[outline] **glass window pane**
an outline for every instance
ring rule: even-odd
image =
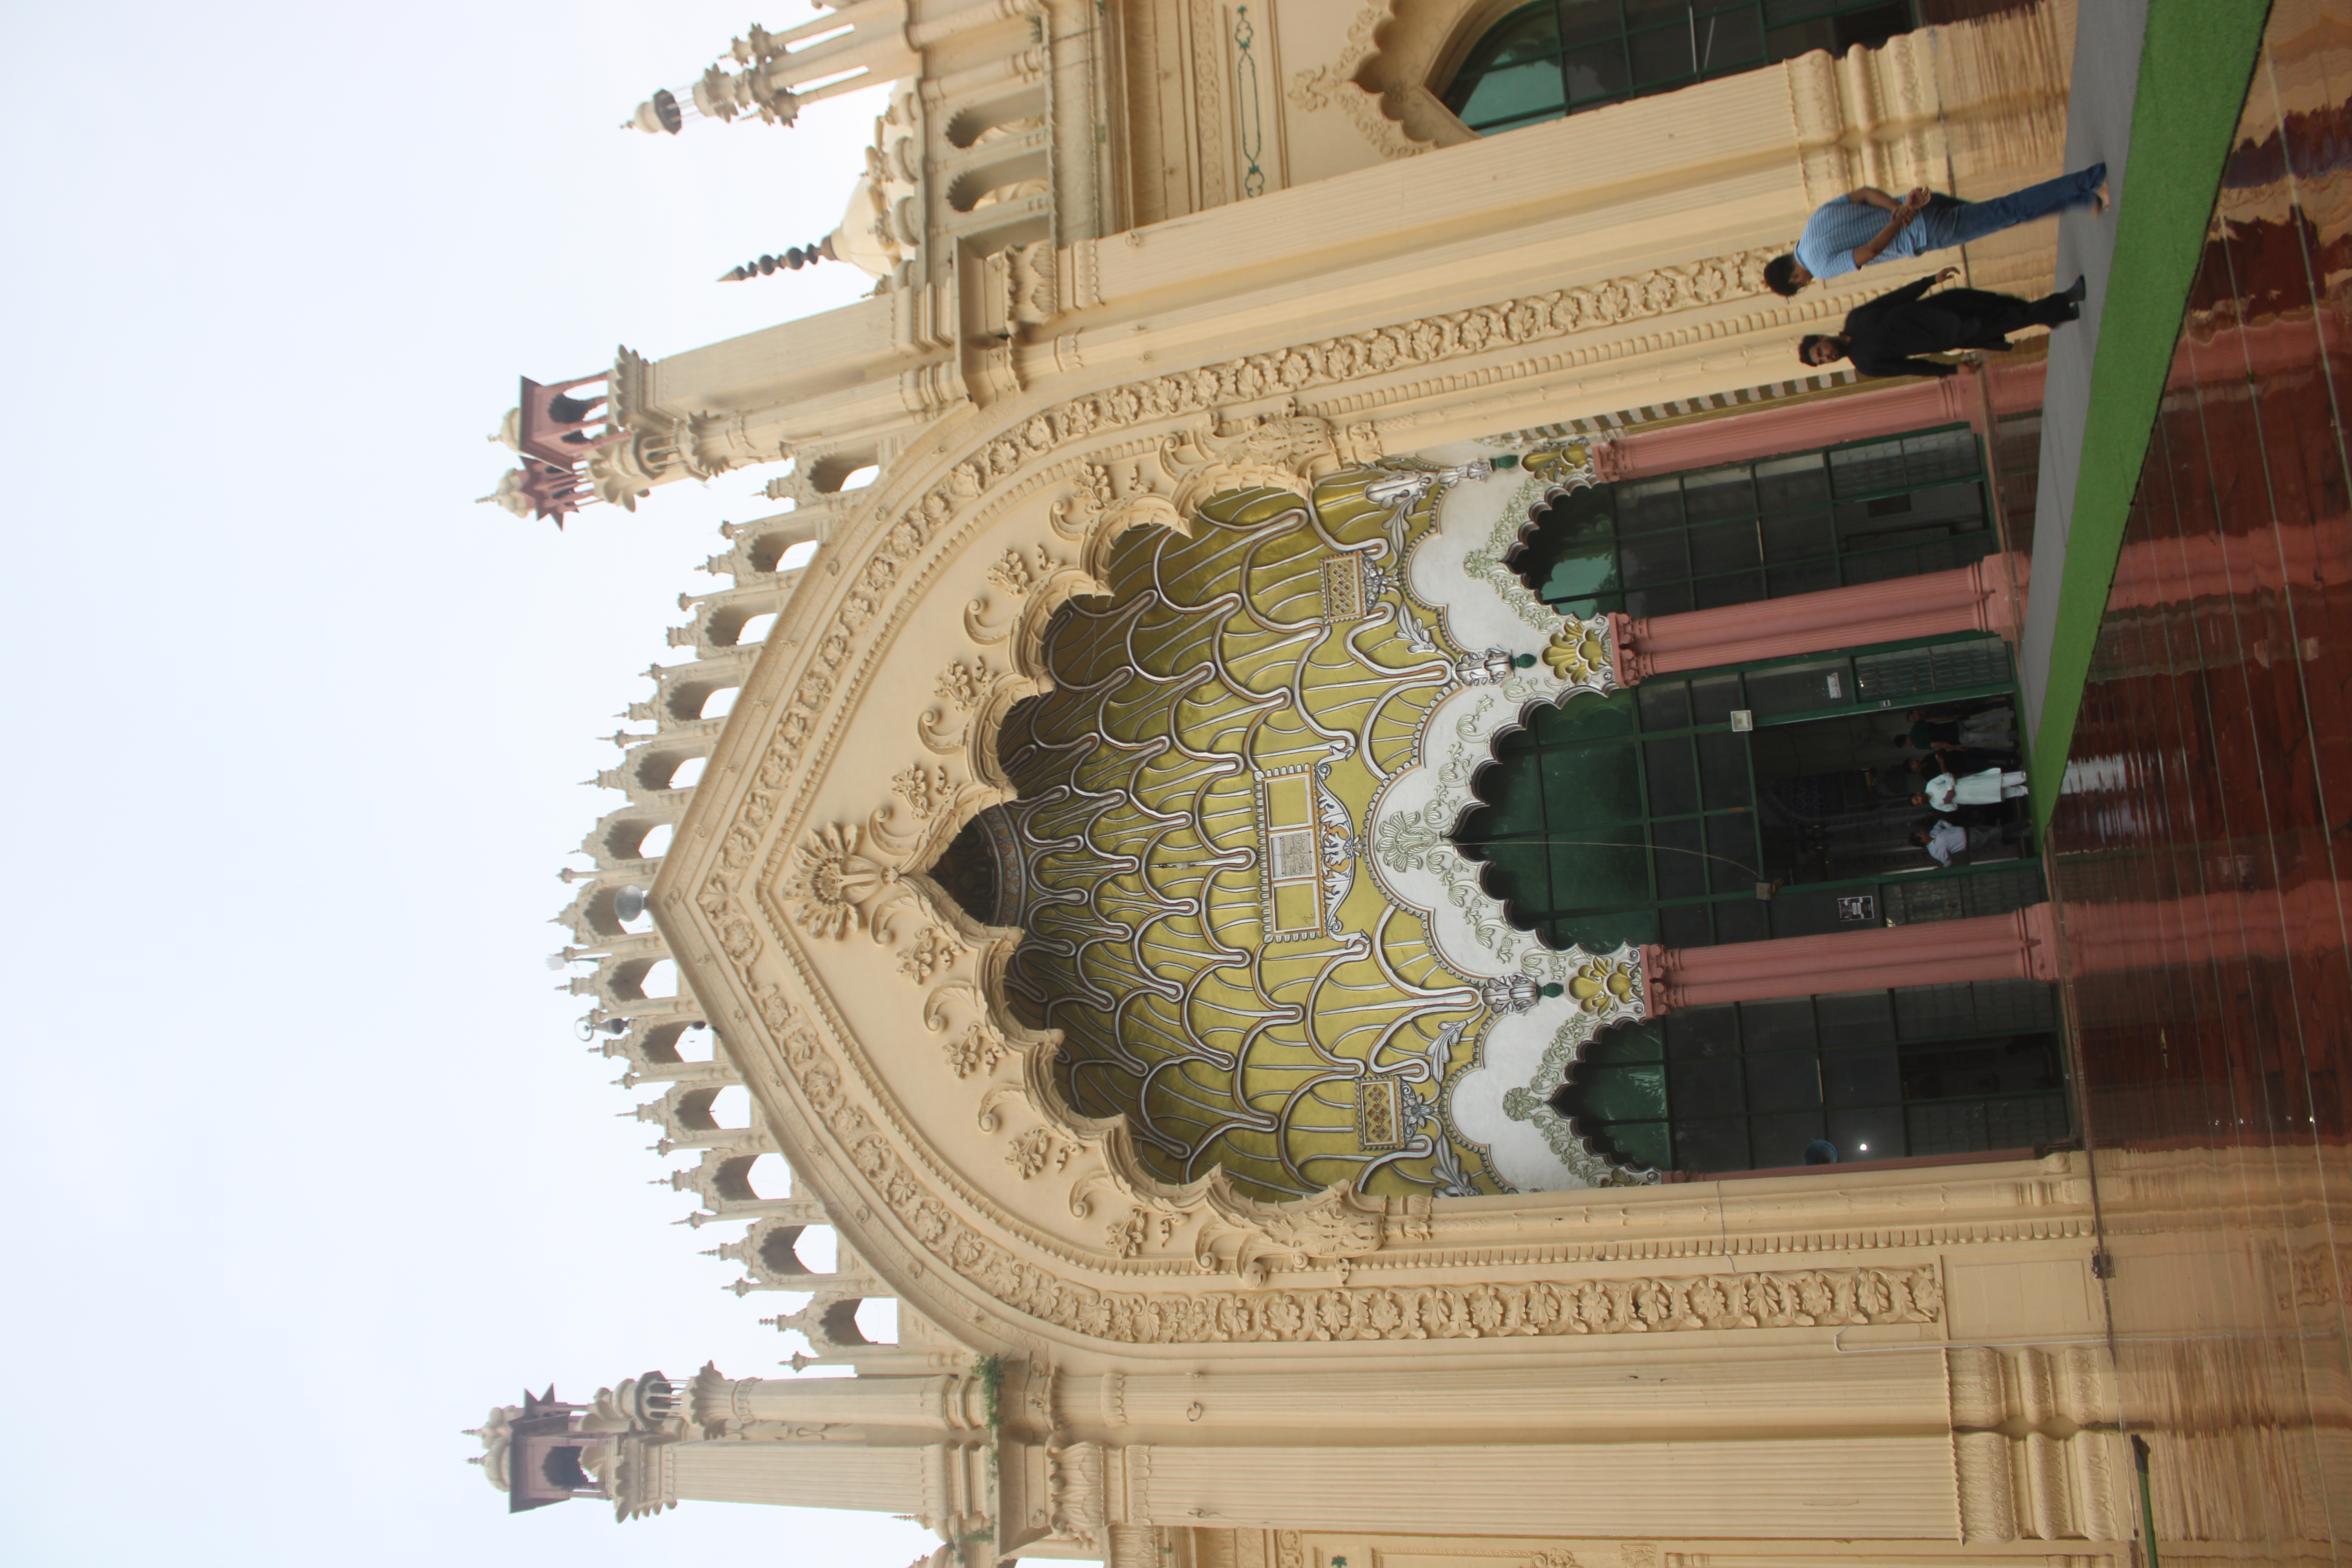
[[[1972,985],[1979,1026],[1989,1029],[2026,1030],[2054,1028],[2058,1021],[2055,990],[2050,984],[2037,981],[1979,981]]]
[[[1701,574],[1719,573],[1759,564],[1762,559],[1759,526],[1751,517],[1730,521],[1693,527],[1687,532],[1695,569]]]
[[[1853,679],[1848,661],[1841,658],[1749,673],[1746,679],[1746,692],[1751,709],[1761,718],[1849,705],[1853,698]]]
[[[1563,57],[1561,70],[1570,103],[1580,103],[1622,94],[1630,89],[1633,80],[1628,73],[1623,46],[1614,40],[1570,49]]]
[[[1831,589],[1841,585],[1839,570],[1834,560],[1825,560],[1795,566],[1772,567],[1768,573],[1769,596],[1778,598]]]
[[[1685,580],[1663,587],[1630,589],[1623,595],[1624,613],[1635,619],[1650,616],[1687,613],[1695,607],[1694,597],[1690,584]]]
[[[1661,941],[1668,947],[1696,947],[1713,945],[1717,940],[1709,905],[1694,905],[1660,910]],[[1663,856],[1658,862],[1663,868],[1667,862]]]
[[[1670,477],[1621,484],[1616,487],[1618,529],[1621,533],[1633,533],[1678,528],[1684,521],[1680,479]]]
[[[1973,431],[1965,427],[1911,435],[1901,439],[1907,482],[1916,486],[1933,485],[1962,477],[1973,477],[1979,470],[1978,440]]]
[[[1752,6],[1744,5],[1719,10],[1712,16],[1699,16],[1697,22],[1701,74],[1711,76],[1761,63],[1765,53],[1762,27]]]
[[[1650,811],[1654,816],[1671,816],[1695,813],[1699,810],[1698,788],[1691,742],[1687,738],[1678,737],[1645,742],[1643,758],[1648,773],[1648,796]]]
[[[1709,879],[1714,892],[1751,895],[1750,901],[1759,911],[1765,910],[1762,902],[1752,899],[1754,884],[1761,879],[1753,814],[1744,812],[1706,817]]]
[[[1618,548],[1622,580],[1628,588],[1646,587],[1687,577],[1690,574],[1684,533],[1676,531],[1622,538]]]
[[[1558,14],[1562,37],[1570,43],[1586,43],[1622,37],[1623,22],[1618,0],[1559,0]]]
[[[1554,920],[1549,927],[1551,944],[1561,950],[1575,948],[1590,952],[1606,952],[1626,943],[1653,943],[1659,941],[1657,914],[1653,909],[1642,908],[1563,916]]]
[[[1669,679],[1652,679],[1637,687],[1641,727],[1648,731],[1681,729],[1691,723],[1686,683]]]
[[[1457,112],[1464,122],[1474,130],[1556,115],[1565,108],[1560,71],[1550,59],[1491,68],[1482,74]]]
[[[1697,579],[1691,586],[1696,608],[1705,609],[1753,602],[1765,598],[1765,581],[1762,572],[1749,571]]]
[[[1678,1107],[1674,1127],[1675,1164],[1676,1168],[1692,1173],[1749,1169],[1746,1119],[1735,1118],[1696,1122],[1685,1121]]]
[[[1892,1103],[1902,1099],[1897,1053],[1888,1045],[1854,1049],[1825,1051],[1821,1058],[1825,1096],[1832,1105],[1870,1105]]]
[[[1791,1052],[1774,1055],[1747,1057],[1744,1065],[1746,1088],[1751,1112],[1817,1110],[1821,1103],[1817,1058],[1811,1052]]]
[[[1481,795],[1488,801],[1483,809],[1474,811],[1464,826],[1465,833],[1480,842],[1491,842],[1519,835],[1542,834],[1546,822],[1541,779],[1536,768],[1498,762],[1481,770],[1477,784]]]
[[[1732,711],[1744,706],[1738,675],[1726,675],[1694,680],[1688,683],[1695,723],[1702,726],[1727,723]]]
[[[1647,835],[1639,823],[1623,826],[1583,826],[1570,830],[1577,837],[1565,842],[1556,836],[1549,845],[1549,865],[1556,908],[1563,910],[1604,910],[1650,903]]]
[[[1908,483],[1901,437],[1896,437],[1834,449],[1826,453],[1834,494],[1842,500],[1899,491]]]
[[[1686,26],[1686,13],[1676,15],[1673,22],[1661,28],[1632,34],[1627,41],[1633,62],[1633,79],[1639,87],[1649,88],[1696,76],[1696,34]]]
[[[1687,517],[1694,523],[1754,516],[1756,512],[1754,488],[1748,465],[1693,473],[1684,477],[1684,495]]]
[[[1738,1049],[1738,1029],[1736,1010],[1727,1004],[1678,1009],[1664,1018],[1666,1050],[1670,1060],[1735,1056]]]
[[[1657,1120],[1666,1116],[1666,1066],[1663,1062],[1584,1067],[1577,1074],[1576,1101],[1582,1114],[1612,1121]]]
[[[1703,821],[1695,817],[1676,821],[1654,822],[1651,828],[1658,896],[1664,900],[1704,897],[1709,889],[1709,863],[1706,852]]]
[[[1821,453],[1806,453],[1762,460],[1753,467],[1759,506],[1767,511],[1822,506],[1830,499],[1828,478]]]
[[[1811,52],[1834,50],[1835,42],[1834,25],[1826,19],[1773,27],[1767,32],[1766,44],[1768,59],[1777,62]]]
[[[1538,773],[1547,806],[1546,820],[1553,831],[1570,831],[1591,826],[1641,822],[1643,814],[1639,766],[1632,741],[1549,750],[1540,754]]]
[[[1696,736],[1705,804],[1710,811],[1748,807],[1752,804],[1748,762],[1748,741],[1745,735],[1731,733],[1713,733]]]
[[[1673,1169],[1672,1149],[1669,1124],[1664,1121],[1609,1123],[1605,1133],[1610,1150],[1621,1163],[1642,1169]]]
[[[1630,733],[1633,728],[1633,710],[1630,693],[1620,691],[1604,696],[1580,694],[1569,697],[1564,702],[1538,709],[1534,729],[1545,745],[1573,742],[1583,742]]]
[[[1553,603],[1613,593],[1619,588],[1617,552],[1612,542],[1603,541],[1581,547],[1565,550],[1555,559],[1542,584],[1540,597]]]
[[[1883,989],[1816,996],[1814,1000],[1816,1022],[1823,1046],[1877,1044],[1895,1040],[1893,1008],[1889,994]]]
[[[1743,942],[1767,940],[1769,935],[1769,904],[1751,897],[1725,900],[1711,906],[1717,943]]]
[[[1885,1160],[1903,1157],[1909,1152],[1906,1136],[1904,1107],[1896,1104],[1882,1104],[1870,1107],[1832,1108],[1826,1112],[1826,1137],[1839,1148],[1841,1161]]]
[[[1969,985],[1962,984],[1950,985],[1904,987],[1895,994],[1900,1034],[1907,1038],[1970,1033],[1977,1027],[1973,995]]]
[[[1824,16],[1852,3],[1852,0],[1762,0],[1763,17],[1768,25],[1776,26]]]
[[[1826,510],[1810,510],[1769,514],[1760,521],[1765,559],[1775,563],[1816,559],[1834,552],[1835,537],[1832,515]]]
[[[1656,1061],[1664,1058],[1663,1019],[1652,1019],[1604,1028],[1587,1045],[1581,1059],[1596,1062],[1612,1063]]]
[[[1740,1115],[1746,1110],[1741,1061],[1733,1058],[1709,1058],[1672,1062],[1669,1073],[1670,1091],[1677,1120]]]
[[[1814,1044],[1812,1007],[1810,998],[1794,998],[1738,1004],[1744,1047],[1750,1055],[1800,1049],[1810,1051]]]
[[[1819,1110],[1801,1113],[1758,1116],[1751,1119],[1749,1126],[1754,1169],[1770,1169],[1804,1165],[1806,1146],[1822,1136],[1823,1123]]]

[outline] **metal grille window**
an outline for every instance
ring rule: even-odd
[[[1474,43],[1443,97],[1447,106],[1475,132],[1493,133],[1751,69],[1821,48],[1838,55],[1857,45],[1876,47],[1918,25],[1911,0],[1539,0],[1511,12]]]
[[[1704,609],[1938,571],[1969,564],[1994,552],[1977,437],[1962,426],[1580,490],[1554,501],[1511,563],[1523,581],[1566,616],[1620,611],[1637,617]]]
[[[1591,1042],[1551,1101],[1601,1152],[1629,1165],[1705,1173],[1801,1165],[1816,1141],[1831,1144],[1840,1163],[2019,1148],[2064,1138],[2069,1129],[2053,988],[2042,983],[2001,982],[1853,993],[1694,1008],[1605,1031]]]

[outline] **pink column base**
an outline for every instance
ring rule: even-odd
[[[2043,902],[2011,914],[1709,947],[1669,950],[1646,945],[1641,951],[1646,1005],[1654,1017],[1680,1008],[1863,990],[2005,979],[2054,980],[2060,977],[2053,907]]]

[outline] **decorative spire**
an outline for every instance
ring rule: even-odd
[[[737,267],[721,275],[718,280],[723,282],[742,281],[755,276],[769,276],[780,269],[798,270],[820,261],[839,259],[834,248],[833,237],[829,235],[824,240],[809,246],[789,247],[782,257],[764,254],[751,261]]]

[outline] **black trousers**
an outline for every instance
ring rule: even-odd
[[[2034,300],[1988,290],[1955,287],[1930,296],[1927,302],[1969,321],[1974,329],[1959,346],[1992,346],[1991,342],[2032,325],[2051,327],[2076,319],[2079,310],[2064,294],[2054,293]]]

